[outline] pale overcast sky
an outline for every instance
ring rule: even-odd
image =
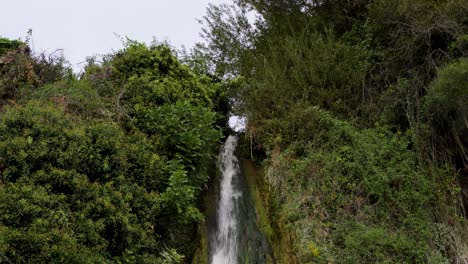
[[[118,0],[12,0],[2,2],[0,14],[0,36],[14,39],[26,37],[28,29],[33,29],[33,40],[32,44],[35,52],[45,51],[50,53],[58,49],[63,49],[64,54],[75,69],[80,68],[77,64],[85,60],[87,56],[109,53],[122,47],[121,42],[113,33],[149,43],[154,36],[161,41],[167,40],[174,46],[180,48],[183,44],[188,48],[192,47],[195,42],[201,41],[199,34],[202,26],[196,21],[205,15],[208,3],[220,4],[230,2],[230,0],[134,0],[130,1]]]

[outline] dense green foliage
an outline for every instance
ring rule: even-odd
[[[90,61],[83,75],[78,79],[57,60],[39,64],[42,60],[18,49],[9,54],[16,54],[0,69],[18,76],[30,75],[34,79],[15,82],[14,89],[7,88],[9,83],[1,84],[7,100],[0,116],[0,245],[0,256],[14,263],[102,263],[112,261],[118,263],[177,263],[189,261],[196,245],[192,239],[203,216],[199,209],[198,199],[208,180],[207,169],[220,142],[228,108],[222,91],[223,83],[201,73],[196,74],[187,66],[181,63],[168,46],[156,43],[150,46],[130,40],[123,50],[107,56],[101,64]],[[38,81],[41,76],[50,76],[51,72],[57,76],[56,80]],[[0,77],[6,80],[12,77],[6,73]]]
[[[236,111],[247,118],[246,133],[254,153],[265,169],[270,194],[266,195],[272,208],[270,213],[277,233],[270,239],[286,245],[277,247],[276,258],[297,263],[456,263],[466,259],[466,223],[463,217],[462,197],[468,206],[468,176],[467,67],[468,1],[387,0],[365,1],[276,1],[238,0],[233,5],[211,6],[204,20],[207,45],[200,48],[212,59],[209,64],[215,74],[242,81],[232,92],[236,99]]]
[[[76,77],[63,57],[32,54],[26,43],[0,38],[0,259],[18,263],[189,263],[198,247],[194,262],[207,258],[207,236],[199,229],[204,217],[200,209],[201,195],[209,183],[208,168],[223,135],[229,132],[227,119],[231,109],[248,120],[242,150],[263,166],[264,178],[248,179],[257,206],[264,205],[258,216],[259,225],[271,243],[275,259],[281,263],[460,263],[467,262],[468,149],[468,2],[464,0],[235,0],[233,5],[210,6],[204,19],[203,35],[207,41],[179,59],[173,49],[162,43],[145,44],[127,39],[122,50],[101,58],[90,58],[83,73]],[[204,245],[196,245],[197,230]]]
[[[442,169],[426,170],[418,169],[414,152],[408,149],[410,140],[405,135],[394,135],[382,129],[373,129],[359,130],[345,122],[334,119],[324,111],[314,108],[307,111],[308,119],[313,122],[306,128],[310,136],[306,140],[296,141],[282,151],[274,150],[267,164],[267,178],[271,185],[277,192],[276,198],[278,205],[277,220],[283,222],[298,239],[295,249],[300,264],[309,261],[328,262],[365,263],[384,262],[395,263],[406,262],[413,263],[438,262],[443,258],[440,254],[456,254],[456,249],[451,244],[454,234],[438,233],[441,227],[443,232],[450,229],[447,223],[430,224],[435,219],[443,218],[440,212],[434,212],[427,209],[434,205],[451,208],[448,215],[456,216],[456,210],[447,197],[456,197],[455,189],[446,189],[451,183],[450,174]],[[311,243],[315,244],[320,254],[314,257],[307,246]],[[433,234],[442,235],[435,249],[427,242],[437,238]],[[441,182],[440,175],[446,175],[445,182]]]

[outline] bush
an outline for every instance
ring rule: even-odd
[[[0,150],[1,194],[3,203],[0,207],[0,221],[2,228],[1,253],[14,262],[20,263],[35,260],[42,262],[59,261],[80,262],[80,256],[89,256],[82,261],[92,263],[100,260],[121,258],[130,251],[137,255],[137,259],[150,259],[158,256],[156,227],[160,224],[158,218],[161,213],[162,200],[156,190],[165,188],[159,183],[164,182],[162,170],[163,164],[159,162],[148,142],[142,135],[127,137],[116,123],[89,122],[73,119],[61,109],[50,105],[31,102],[23,106],[7,109],[0,118]]]
[[[466,102],[468,101],[468,59],[462,59],[458,61],[448,65],[440,70],[437,78],[432,82],[428,93],[424,98],[424,106],[422,112],[425,119],[426,129],[429,130],[429,142],[433,142],[429,146],[433,148],[439,157],[446,158],[450,160],[467,160],[466,153],[468,149],[468,128],[467,124],[468,120],[468,106]]]

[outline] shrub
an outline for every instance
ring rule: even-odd
[[[437,78],[433,81],[427,94],[424,99],[424,106],[422,111],[425,118],[426,129],[429,130],[429,147],[432,147],[437,156],[435,158],[443,158],[451,160],[468,160],[466,155],[468,148],[468,128],[467,124],[468,120],[468,106],[466,103],[468,100],[468,59],[463,59],[448,65],[440,70]]]

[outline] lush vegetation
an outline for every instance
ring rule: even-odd
[[[26,43],[0,38],[0,259],[17,263],[189,263],[197,250],[194,263],[207,261],[207,236],[200,224],[204,219],[201,196],[210,182],[208,175],[210,164],[223,136],[228,132],[227,119],[231,110],[247,119],[243,149],[264,171],[247,180],[257,207],[259,226],[269,239],[277,263],[462,263],[468,260],[468,234],[466,222],[468,199],[468,2],[464,0],[235,0],[232,5],[210,6],[204,20],[204,43],[178,57],[172,48],[162,43],[145,44],[127,39],[122,50],[99,58],[90,58],[83,72],[76,76],[61,56],[32,54]],[[203,240],[201,246],[193,239],[198,236]]]
[[[247,118],[247,148],[253,148],[254,157],[263,167],[269,192],[263,193],[275,232],[269,239],[284,246],[274,246],[277,259],[298,263],[457,263],[466,258],[466,225],[463,202],[468,206],[468,125],[468,69],[467,65],[468,3],[464,1],[396,1],[391,0],[359,1],[272,1],[238,0],[232,5],[210,6],[204,21],[207,44],[198,48],[210,58],[208,65],[214,74],[235,79],[238,85],[230,88],[237,112]]]
[[[5,45],[1,47],[8,47],[0,65],[0,89],[3,101],[0,117],[0,250],[0,256],[14,263],[102,263],[111,261],[117,263],[177,263],[189,261],[196,245],[193,239],[203,215],[200,211],[198,199],[208,180],[207,169],[219,145],[226,122],[228,107],[223,91],[224,83],[203,73],[196,73],[178,59],[172,49],[164,44],[155,43],[150,46],[129,40],[123,50],[105,57],[101,64],[91,59],[79,79],[66,68],[64,59],[32,55],[24,44],[12,41]]]

